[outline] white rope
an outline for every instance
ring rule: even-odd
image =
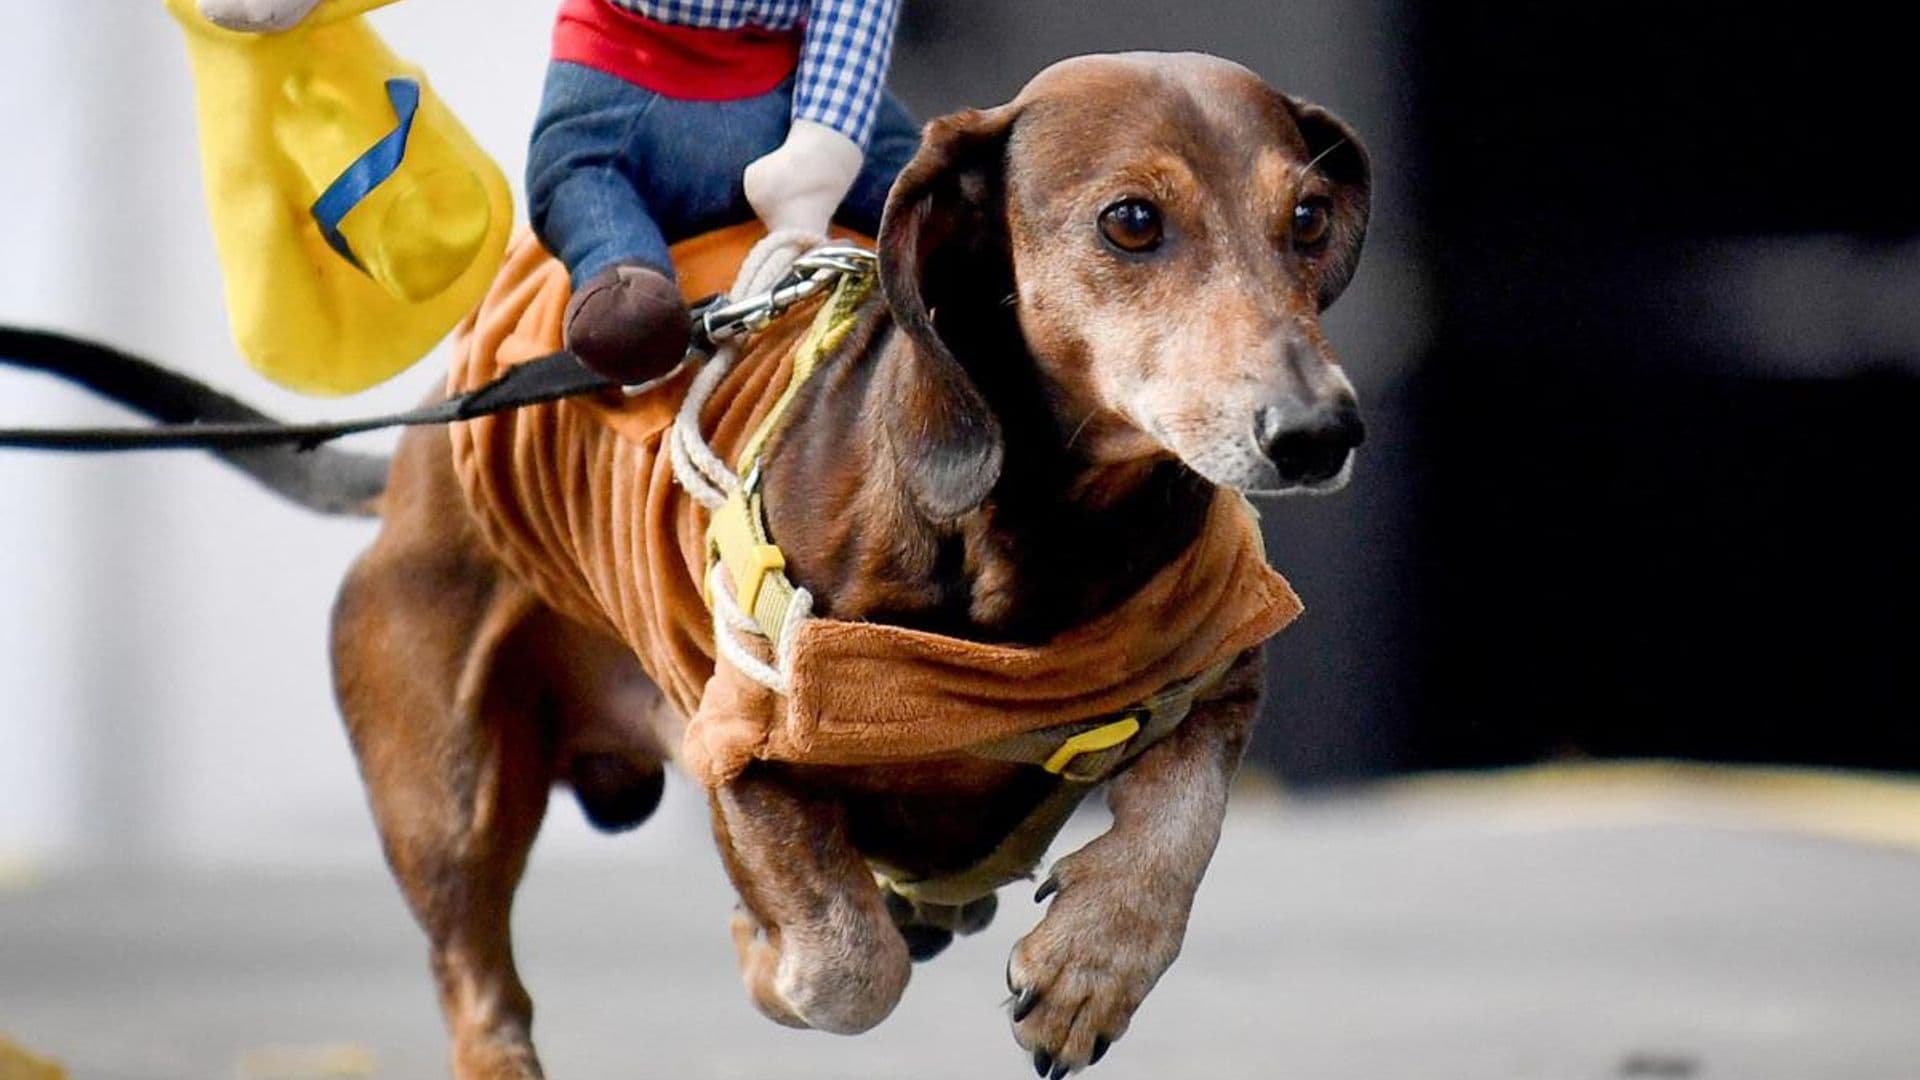
[[[678,413],[669,438],[669,453],[676,480],[709,510],[717,509],[740,484],[739,478],[716,453],[700,431],[701,414],[712,395],[738,359],[738,344],[723,345],[697,374]],[[769,290],[782,279],[800,255],[824,243],[823,237],[796,230],[779,230],[760,240],[746,255],[729,296],[746,298]]]
[[[813,615],[813,597],[809,590],[795,585],[795,591],[791,599],[776,642],[776,659],[783,682],[789,680],[792,672],[792,649],[802,623]]]
[[[799,256],[825,243],[827,238],[802,230],[787,229],[773,231],[754,245],[743,260],[731,296],[747,296],[770,290],[790,269]]]
[[[737,346],[729,344],[717,351],[697,373],[674,423],[669,440],[669,452],[675,478],[698,501],[710,511],[716,510],[739,485],[739,479],[705,440],[699,430],[700,415],[706,402],[737,359]]]
[[[709,511],[717,510],[740,486],[741,480],[706,440],[699,427],[704,407],[738,359],[739,345],[731,342],[718,349],[697,374],[689,388],[669,436],[669,452],[675,479]],[[779,694],[786,695],[791,667],[791,650],[800,624],[812,614],[813,598],[805,588],[796,588],[775,644],[777,668],[758,658],[738,635],[749,634],[764,639],[764,632],[739,606],[731,592],[723,564],[716,562],[707,575],[707,589],[712,601],[714,638],[721,655],[755,682]],[[800,255],[824,243],[824,238],[792,229],[772,232],[753,247],[744,260],[729,296],[744,297],[766,292],[780,281]]]

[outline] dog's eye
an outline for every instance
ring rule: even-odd
[[[1292,239],[1296,247],[1309,248],[1326,241],[1331,228],[1332,216],[1330,201],[1322,197],[1315,197],[1304,200],[1296,206],[1293,214]]]
[[[1124,252],[1143,253],[1158,248],[1163,237],[1163,226],[1160,212],[1154,204],[1144,199],[1130,198],[1111,204],[1102,211],[1099,218],[1100,231],[1107,241]]]

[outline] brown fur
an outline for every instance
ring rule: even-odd
[[[938,120],[895,189],[881,233],[885,291],[826,372],[806,388],[768,457],[769,519],[795,577],[833,618],[891,622],[983,641],[1037,642],[1113,607],[1194,539],[1215,483],[1254,490],[1321,484],[1323,475],[1290,482],[1263,455],[1264,435],[1313,435],[1328,410],[1352,410],[1351,392],[1319,333],[1318,314],[1350,276],[1366,221],[1366,161],[1357,141],[1327,113],[1277,94],[1246,70],[1209,57],[1137,55],[1068,61],[1038,76],[1013,104]],[[629,825],[647,813],[683,725],[623,646],[547,610],[491,556],[469,518],[442,432],[406,437],[393,468],[383,532],[344,584],[333,627],[338,690],[391,866],[429,939],[460,1080],[522,1080],[540,1075],[530,1039],[531,1003],[514,970],[507,915],[552,783],[571,777],[600,824]],[[990,910],[926,912],[884,898],[866,867],[869,858],[926,875],[963,866],[992,846],[1049,782],[1032,767],[961,758],[900,767],[756,766],[712,794],[715,837],[742,902],[733,929],[750,998],[776,1021],[842,1032],[865,1030],[890,1013],[908,980],[908,935],[976,929]],[[1109,786],[1113,829],[1052,868],[1050,908],[1009,961],[1017,1042],[1060,1076],[1103,1053],[1178,951],[1192,898],[1217,841],[1226,793],[1256,711],[1259,659],[1248,653],[1221,689]],[[1149,257],[1104,247],[1095,224],[1102,207],[1127,196],[1153,198],[1166,218],[1166,243]],[[1332,239],[1310,252],[1287,240],[1294,205],[1317,194],[1335,207]]]

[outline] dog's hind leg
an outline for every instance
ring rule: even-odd
[[[622,832],[636,827],[652,815],[662,797],[670,745],[677,745],[683,723],[639,664],[631,650],[616,639],[549,613],[533,627],[526,654],[516,653],[516,662],[546,672],[558,731],[556,769],[574,793],[589,823],[603,832]]]
[[[449,476],[436,476],[422,446],[445,453],[444,435],[403,443],[383,533],[346,579],[335,610],[333,641],[337,690],[390,866],[431,945],[431,959],[452,1041],[453,1073],[460,1080],[534,1080],[542,1075],[530,1037],[532,1003],[515,970],[509,923],[512,900],[545,808],[554,770],[550,731],[535,709],[540,696],[525,666],[498,660],[502,649],[513,653],[537,607],[524,589],[498,572],[467,525]]]

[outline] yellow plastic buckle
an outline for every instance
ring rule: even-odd
[[[1043,765],[1044,770],[1061,776],[1075,759],[1085,754],[1106,750],[1123,744],[1134,737],[1142,729],[1138,713],[1130,713],[1120,719],[1071,737],[1065,740]]]
[[[728,499],[714,514],[709,529],[709,542],[718,555],[734,585],[736,601],[742,611],[750,615],[754,612],[759,593],[769,573],[784,569],[784,554],[777,545],[760,543],[748,519],[748,511],[744,497],[737,494]]]

